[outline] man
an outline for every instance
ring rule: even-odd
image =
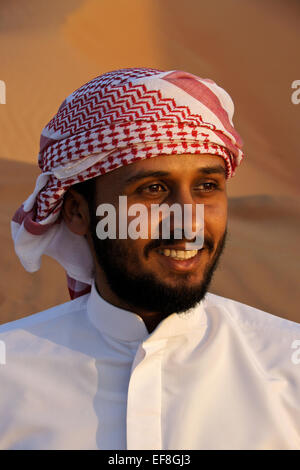
[[[13,217],[12,230],[16,251],[27,271],[38,270],[42,254],[53,256],[66,269],[72,301],[0,327],[0,339],[6,347],[6,363],[1,367],[0,447],[6,449],[300,449],[300,378],[296,347],[300,338],[300,325],[207,292],[210,281],[225,244],[227,229],[227,207],[226,184],[243,158],[241,139],[233,127],[233,103],[228,94],[213,82],[181,71],[163,72],[152,69],[124,69],[97,77],[71,94],[42,132],[39,162],[42,171],[34,191]],[[156,220],[151,214],[154,206],[170,208],[176,205],[184,211],[176,218],[175,213],[165,218],[162,211]],[[169,235],[164,232],[164,220],[169,222]],[[197,217],[197,209],[203,207],[204,217]],[[191,208],[190,219],[184,217],[186,208]]]

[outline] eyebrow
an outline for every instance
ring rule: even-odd
[[[217,165],[217,166],[210,167],[212,166],[207,167],[203,167],[198,170],[199,173],[210,174],[221,174],[225,176],[226,178],[226,171],[224,167],[220,165]]]
[[[124,182],[128,183],[132,183],[141,179],[149,177],[159,177],[170,176],[170,173],[165,171],[153,171],[149,170],[147,171],[141,171],[130,177]],[[216,174],[220,174],[224,175],[225,178],[226,176],[226,171],[224,167],[220,165],[216,165],[218,166],[212,166],[202,167],[198,169],[198,173],[206,174],[207,175]]]
[[[169,172],[163,171],[141,171],[132,176],[124,181],[127,183],[131,183],[144,178],[149,177],[156,177],[169,176],[170,174]]]

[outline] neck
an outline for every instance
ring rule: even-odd
[[[119,308],[135,313],[140,316],[143,320],[149,333],[153,331],[160,322],[162,318],[161,314],[157,312],[142,311],[134,306],[129,304],[118,297],[111,289],[106,280],[105,276],[101,273],[99,269],[96,269],[95,284],[99,295],[107,302]]]

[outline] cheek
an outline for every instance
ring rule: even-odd
[[[151,207],[147,207],[146,205],[137,203],[126,206],[124,204],[123,210],[117,212],[116,229],[122,239],[126,239],[143,242],[151,239],[151,230],[157,228],[158,223],[156,222],[156,218],[151,216]]]
[[[130,264],[138,263],[144,252],[145,245],[149,243],[148,228],[150,224],[150,214],[148,217],[148,212],[146,209],[138,210],[137,206],[131,205],[126,208],[128,209],[121,212],[117,211],[116,218],[116,233],[120,238],[118,241],[122,247],[124,255]]]
[[[221,236],[224,232],[227,224],[227,201],[222,204],[206,204],[204,210],[204,225],[205,229],[209,232],[216,233],[220,233]]]
[[[141,240],[133,240],[129,239],[123,240],[112,240],[113,244],[110,256],[113,257],[113,262],[120,267],[120,266],[124,269],[133,274],[141,270],[142,265],[141,262],[143,250],[143,246],[140,245]]]

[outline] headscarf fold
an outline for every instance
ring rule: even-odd
[[[154,69],[135,68],[113,71],[95,78],[76,90],[63,101],[56,114],[41,132],[38,160],[42,172],[37,179],[35,190],[16,212],[11,223],[12,233],[16,252],[26,270],[32,272],[39,269],[42,255],[46,254],[56,259],[66,269],[71,299],[89,292],[94,276],[92,257],[85,238],[70,232],[60,215],[65,192],[73,185],[104,174],[122,166],[159,155],[178,154],[211,154],[220,156],[224,159],[227,179],[232,177],[243,158],[242,141],[233,126],[234,105],[228,93],[213,82],[182,71],[161,71]]]

